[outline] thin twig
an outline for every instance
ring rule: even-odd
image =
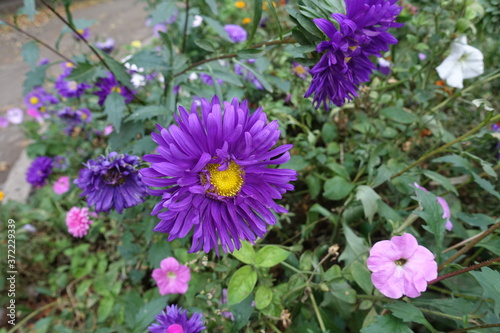
[[[500,324],[483,324],[485,325],[481,325],[473,326],[461,329],[450,331],[446,332],[449,333],[459,333],[466,332],[470,330],[481,329],[497,327],[500,327]]]
[[[455,271],[444,275],[437,278],[428,282],[428,284],[433,284],[445,279],[458,275],[486,266],[487,266],[496,262],[500,262],[500,257],[496,257],[496,258],[491,259],[484,262]]]
[[[11,23],[2,19],[3,24],[4,23],[8,26],[23,34],[48,49],[66,61],[74,64],[74,62],[49,45],[44,42],[33,35],[23,30]]]

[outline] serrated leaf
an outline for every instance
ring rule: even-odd
[[[417,197],[416,198],[419,202],[423,209],[421,210],[414,211],[414,213],[420,216],[428,225],[423,227],[428,231],[435,235],[436,241],[438,248],[441,248],[444,236],[446,220],[442,217],[443,213],[443,209],[438,202],[436,196],[430,192],[427,192],[418,188],[415,189]]]
[[[371,224],[374,216],[378,209],[377,201],[381,199],[379,195],[370,187],[365,185],[359,185],[356,190],[356,199],[362,202],[365,218],[366,216]]]
[[[500,272],[493,270],[488,267],[483,267],[480,272],[476,271],[470,272],[476,279],[479,283],[483,289],[483,297],[491,299],[494,301],[494,311],[496,315],[500,315],[500,283],[499,285],[500,277]]]
[[[458,196],[458,192],[449,179],[443,176],[438,173],[428,170],[424,170],[423,174],[441,185],[447,190],[453,193]]]
[[[252,245],[249,243],[245,241],[246,242],[242,242],[242,246],[239,250],[233,251],[232,255],[237,259],[242,262],[248,264],[254,264],[255,262],[255,251]]]
[[[22,46],[22,54],[24,59],[29,65],[31,69],[33,69],[37,66],[37,62],[39,55],[39,50],[38,46],[35,41],[31,41],[26,43]]]
[[[495,190],[495,188],[489,181],[485,179],[480,177],[480,176],[473,172],[472,171],[473,180],[481,187],[488,192],[493,195],[498,199],[500,200],[500,194],[499,192]]]
[[[399,107],[393,106],[395,107],[389,107],[385,108],[380,111],[383,116],[396,122],[404,124],[410,124],[418,121],[418,117],[415,115]]]
[[[354,189],[354,185],[343,178],[339,176],[335,176],[335,177],[327,180],[324,185],[324,189],[323,196],[331,200],[340,200],[346,197]]]
[[[160,2],[152,12],[151,17],[151,26],[153,26],[159,23],[161,23],[173,16],[176,13],[177,7],[175,2],[167,1],[163,1],[165,2]]]
[[[67,78],[67,80],[73,80],[79,82],[90,82],[94,80],[98,75],[98,67],[93,64],[86,62],[82,63],[78,63],[76,67],[71,71],[71,73]]]
[[[290,254],[290,252],[279,247],[272,245],[267,245],[258,251],[255,258],[255,263],[257,267],[271,267],[276,265],[287,259]]]
[[[127,72],[123,64],[120,63],[103,51],[99,49],[95,48],[97,52],[99,52],[102,57],[104,57],[106,63],[109,67],[112,73],[115,77],[122,85],[126,86],[131,89],[133,89],[133,87],[130,81],[130,76]]]
[[[245,299],[253,290],[255,286],[257,279],[257,274],[250,265],[245,265],[237,270],[233,275],[229,283],[227,301],[228,299],[228,305],[233,305],[239,303]]]
[[[413,322],[425,325],[427,328],[433,332],[435,332],[435,330],[432,326],[427,320],[424,316],[420,309],[413,305],[405,302],[397,301],[397,302],[386,305],[385,308],[389,309],[395,317],[402,319],[405,322]]]
[[[383,332],[406,333],[414,333],[401,319],[397,318],[390,314],[385,315],[380,315],[376,316],[375,322],[361,330],[361,333],[379,333]]]
[[[116,133],[120,133],[121,124],[126,108],[124,97],[116,92],[112,92],[106,99],[104,105],[104,110],[108,117],[108,121],[112,124]]]
[[[255,295],[255,304],[256,308],[260,310],[265,308],[266,307],[271,303],[273,296],[272,290],[269,287],[262,285],[257,288]]]

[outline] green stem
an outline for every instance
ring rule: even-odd
[[[368,295],[362,295],[358,294],[356,297],[359,299],[363,299],[375,301],[379,301],[386,302],[390,303],[396,301],[382,296]]]
[[[182,44],[181,53],[185,53],[186,48],[187,36],[188,21],[189,15],[189,11],[190,7],[189,0],[186,0],[186,12],[184,25],[183,32],[183,37]]]
[[[491,300],[486,300],[479,297],[472,296],[464,294],[454,292],[432,285],[428,285],[428,288],[435,291],[452,296],[460,297],[466,299],[476,301],[489,301]]]
[[[475,127],[463,135],[424,155],[416,161],[401,171],[392,176],[391,180],[400,176],[409,170],[430,158],[431,157],[447,149],[457,143],[462,141],[471,135],[477,132],[482,128],[488,124],[496,122],[500,120],[500,115],[498,115],[493,117],[488,120],[485,120]]]
[[[428,285],[433,284],[445,279],[474,270],[482,267],[487,266],[496,262],[500,262],[500,257],[496,257],[496,258],[491,259],[482,263],[471,266],[446,274],[428,282]]]
[[[322,332],[326,331],[326,327],[325,326],[318,307],[312,290],[309,290],[309,294],[313,307],[319,323],[320,327],[320,328],[322,331]]]
[[[446,332],[449,333],[459,333],[466,332],[470,330],[481,329],[497,327],[500,327],[500,324],[483,324],[485,325],[481,325],[473,326],[461,329],[450,331]]]
[[[427,313],[429,314],[438,316],[454,320],[461,321],[464,319],[461,317],[451,315],[436,311],[426,309],[422,308],[419,307],[419,308],[423,313]]]
[[[24,318],[16,325],[7,332],[8,333],[13,333],[17,331],[20,328],[28,321],[33,317],[35,316],[46,309],[51,307],[59,302],[59,300],[57,300],[55,301],[50,303],[38,309],[37,309]]]
[[[411,225],[419,218],[419,216],[413,213],[411,214],[410,214],[404,222],[399,228],[394,231],[394,234],[398,234]]]

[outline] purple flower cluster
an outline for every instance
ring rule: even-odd
[[[103,78],[99,78],[95,86],[101,89],[93,94],[98,95],[99,99],[98,104],[102,106],[106,100],[107,96],[113,92],[117,92],[125,98],[125,103],[130,103],[134,98],[134,92],[128,88],[121,85],[116,79],[112,73],[108,73],[108,76]]]
[[[151,213],[162,219],[154,231],[169,233],[169,241],[184,237],[193,229],[193,240],[190,252],[204,251],[208,253],[212,248],[218,253],[220,244],[225,252],[231,252],[241,247],[241,239],[252,242],[266,233],[266,224],[276,224],[276,218],[272,211],[285,214],[287,210],[273,201],[280,198],[286,192],[295,188],[289,182],[296,179],[296,171],[287,169],[268,168],[269,165],[277,165],[287,162],[290,157],[288,151],[293,145],[284,145],[273,148],[281,135],[276,120],[269,123],[261,107],[251,114],[246,100],[240,104],[236,98],[229,102],[220,102],[216,95],[211,102],[201,98],[201,114],[198,113],[196,103],[192,105],[189,113],[183,106],[179,107],[179,115],[175,115],[177,125],[172,125],[167,129],[157,125],[159,133],[152,133],[152,139],[159,145],[157,154],[144,155],[143,159],[151,163],[151,167],[140,170],[143,182],[152,187],[161,189],[151,189],[149,193],[162,197]]]
[[[313,76],[312,83],[304,97],[308,97],[314,94],[313,102],[318,109],[322,103],[328,110],[330,101],[339,106],[343,105],[346,100],[351,100],[357,96],[357,91],[360,84],[369,80],[371,72],[376,68],[368,56],[372,55],[380,57],[380,51],[389,51],[389,44],[396,44],[398,40],[386,31],[390,28],[403,26],[395,21],[402,8],[395,4],[398,0],[357,0],[353,1],[346,1],[346,14],[332,14],[332,17],[339,23],[339,30],[327,19],[314,19],[314,22],[331,40],[318,43],[317,52],[325,52],[318,63],[310,71]]]
[[[91,121],[92,117],[91,111],[87,108],[83,108],[78,110],[72,110],[71,107],[65,107],[60,111],[58,112],[58,116],[67,126],[65,129],[65,133],[70,136],[74,128],[79,125],[84,123],[88,123]]]
[[[63,63],[62,65],[63,69],[63,73],[56,79],[54,86],[60,95],[66,98],[77,98],[84,94],[86,90],[92,87],[92,85],[84,82],[80,83],[74,80],[68,80],[66,79],[71,73],[74,67],[71,63]]]
[[[42,87],[35,87],[32,91],[25,95],[24,102],[27,108],[36,110],[42,113],[46,111],[46,107],[51,104],[55,104],[59,103],[59,99],[49,93]]]
[[[140,162],[138,157],[125,154],[119,154],[115,152],[111,152],[107,157],[101,156],[96,160],[90,160],[85,164],[85,168],[81,170],[79,176],[74,182],[77,186],[83,190],[81,196],[87,196],[87,202],[89,207],[95,206],[95,212],[108,212],[112,209],[116,210],[120,213],[126,208],[134,206],[142,202],[146,194],[147,186],[141,182],[140,176],[136,169]]]
[[[27,171],[26,175],[26,179],[28,183],[32,184],[34,187],[38,188],[44,186],[46,183],[47,179],[52,172],[52,158],[45,156],[41,156],[34,159],[31,164]]]
[[[201,72],[200,77],[201,81],[205,84],[211,86],[215,85],[214,84],[214,81],[212,76],[208,74],[202,73]],[[216,79],[218,85],[219,85],[223,84],[223,80],[220,79]]]
[[[264,89],[263,85],[262,84],[253,73],[248,70],[242,66],[238,64],[234,64],[234,70],[236,74],[242,76],[244,80],[252,83],[256,88],[256,89],[260,90]],[[248,59],[247,62],[251,64],[255,62],[255,59]]]
[[[186,310],[176,305],[171,305],[166,307],[166,310],[159,314],[155,318],[158,323],[153,323],[148,329],[150,333],[198,333],[207,328],[203,324],[203,317],[201,313],[194,313],[189,319]]]

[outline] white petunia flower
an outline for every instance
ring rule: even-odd
[[[459,88],[463,88],[463,79],[467,79],[476,77],[482,74],[484,71],[483,55],[480,50],[469,45],[468,46],[466,36],[461,36],[454,41],[451,46],[451,53],[436,69],[440,78],[446,81],[449,86]]]

